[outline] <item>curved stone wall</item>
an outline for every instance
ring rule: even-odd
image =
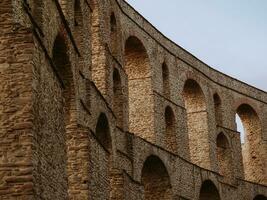
[[[12,4],[8,1],[0,2],[0,15],[4,20],[0,20],[0,26],[4,33],[0,37],[0,80],[6,86],[0,88],[1,95],[0,118],[0,135],[2,139],[0,145],[0,199],[161,199],[204,200],[208,199],[241,200],[265,199],[267,195],[267,100],[266,92],[259,90],[213,69],[165,37],[123,0],[86,0],[37,2],[33,0],[25,1],[14,0]],[[246,130],[245,144],[241,145],[240,136],[235,123],[236,113],[240,116]]]

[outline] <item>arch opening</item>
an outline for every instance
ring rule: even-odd
[[[151,157],[148,157],[144,164],[142,171],[142,175],[141,182],[144,187],[144,199],[147,200],[171,200],[172,198],[172,189],[169,175],[166,168],[164,164],[158,157],[154,156],[149,156]]]
[[[264,169],[265,169],[265,159],[263,154],[264,150],[264,147],[261,142],[262,131],[261,124],[259,117],[255,110],[251,106],[247,104],[243,104],[238,107],[236,112],[240,119],[244,129],[243,133],[244,135],[244,142],[242,145],[242,152],[243,162],[245,177],[247,180],[254,181],[259,183],[263,183],[266,181]]]
[[[169,75],[169,71],[168,67],[165,62],[162,65],[162,72],[163,88],[163,93],[165,97],[169,98],[170,96],[170,88]]]
[[[125,43],[125,58],[124,56],[125,64],[125,71],[127,75],[128,79],[128,87],[129,109],[129,130],[134,133],[150,141],[154,139],[154,135],[150,134],[153,132],[152,129],[153,124],[151,122],[153,121],[153,117],[151,113],[153,112],[153,99],[151,95],[152,91],[151,79],[150,74],[150,65],[148,55],[146,50],[144,46],[140,40],[134,36],[130,36]],[[142,123],[142,125],[138,124]]]
[[[53,63],[55,64],[56,70],[59,76],[64,84],[64,88],[58,91],[57,98],[60,98],[60,109],[56,111],[60,114],[56,116],[60,121],[59,123],[65,125],[61,129],[57,127],[61,135],[59,136],[64,139],[64,147],[59,148],[64,152],[59,152],[59,150],[55,147],[56,153],[51,148],[51,153],[62,156],[66,154],[65,160],[68,167],[65,166],[68,178],[68,182],[71,186],[73,183],[71,177],[75,173],[71,170],[70,163],[68,158],[72,157],[72,153],[71,149],[75,146],[73,142],[73,136],[77,132],[72,128],[76,126],[76,115],[75,92],[73,76],[72,67],[69,59],[68,50],[67,44],[65,39],[62,34],[59,34],[54,41],[54,45],[52,51],[52,55]],[[63,164],[62,162],[54,167],[56,168]],[[69,190],[70,197],[73,193]]]
[[[217,188],[212,181],[208,180],[204,182],[201,187],[200,193],[199,200],[220,200],[220,197],[219,192]]]
[[[171,152],[176,152],[177,150],[176,132],[176,122],[174,114],[172,109],[170,108],[172,107],[167,106],[165,109],[165,115],[164,113],[165,119],[165,144],[168,150],[173,151]]]
[[[74,109],[75,98],[74,85],[73,78],[73,74],[71,69],[71,65],[67,51],[67,47],[64,40],[63,36],[59,35],[58,35],[55,40],[52,53],[53,55],[52,59],[56,67],[56,69],[58,73],[64,84],[65,88],[62,93],[62,97],[64,100],[65,126],[66,125],[67,127],[70,123],[70,113],[72,109]]]
[[[98,116],[97,123],[95,129],[96,142],[92,142],[91,145],[95,145],[91,149],[92,169],[93,173],[91,178],[93,183],[90,189],[92,192],[92,199],[110,199],[112,192],[113,187],[112,180],[112,142],[111,135],[108,118],[105,113],[100,113],[99,118]],[[99,190],[100,187],[103,190]]]
[[[216,125],[222,125],[222,110],[221,99],[217,93],[216,92],[213,96],[214,106],[215,115]]]
[[[210,148],[208,130],[208,115],[206,107],[206,103],[204,94],[199,84],[194,80],[190,79],[185,82],[183,92],[183,96],[186,110],[187,114],[187,123],[189,139],[189,144],[191,159],[193,163],[197,164],[202,167],[209,169],[210,167],[210,160],[209,156]]]
[[[120,74],[118,70],[119,69],[114,68],[113,73],[113,109],[117,119],[118,126],[121,128],[123,128],[123,121],[124,117],[123,113],[124,107],[124,101],[122,87]]]
[[[129,80],[146,78],[150,76],[149,65],[149,59],[147,53],[147,52],[141,41],[137,38],[133,36],[131,36],[126,40],[125,49],[125,69],[128,76]]]
[[[104,148],[110,152],[111,152],[112,148],[111,138],[109,124],[108,120],[105,114],[103,113],[101,113],[99,117],[97,122],[96,129],[95,133],[98,140]]]
[[[219,171],[220,174],[226,177],[231,177],[232,156],[232,152],[231,151],[229,142],[227,138],[223,132],[219,133],[216,140],[216,144],[217,148],[216,147],[217,155],[217,159],[218,163]]]

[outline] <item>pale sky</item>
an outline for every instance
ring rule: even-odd
[[[166,36],[215,69],[216,69],[259,88],[267,91],[267,0],[127,0],[127,2],[143,15],[149,21]]]
[[[166,36],[212,67],[229,75],[261,89],[267,91],[267,0],[125,0],[131,5]],[[242,134],[242,142],[244,135],[240,120],[237,119],[238,129]]]

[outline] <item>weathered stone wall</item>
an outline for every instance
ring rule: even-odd
[[[0,130],[0,199],[169,199],[193,199],[251,200],[258,195],[267,196],[267,118],[267,93],[234,79],[211,68],[177,45],[167,39],[123,0],[96,0],[50,1],[18,0],[8,1],[2,0],[0,4]],[[238,113],[246,128],[245,144],[241,146],[240,135],[236,130],[235,117]]]
[[[33,74],[33,64],[34,40],[30,29],[23,24],[23,20],[19,20],[18,15],[22,15],[19,7],[15,15],[13,6],[16,2],[12,2],[8,0],[0,1],[0,89],[0,175],[0,199],[29,199],[33,198],[33,175],[32,147],[33,143],[32,138],[34,134],[33,128],[34,118],[32,114],[33,106],[33,90],[32,86]]]

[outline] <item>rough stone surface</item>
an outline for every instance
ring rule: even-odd
[[[189,200],[267,200],[267,93],[230,77],[211,68],[165,37],[123,0],[55,0],[51,1],[35,0],[0,0],[0,199],[7,200],[45,199],[49,200],[78,199],[102,200],[106,199]],[[246,130],[245,144],[241,144],[235,121],[236,113],[240,116]]]

